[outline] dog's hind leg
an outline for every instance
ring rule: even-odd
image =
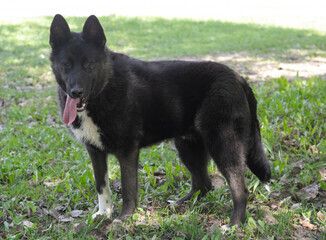
[[[192,187],[189,193],[188,193],[182,198],[177,201],[179,204],[190,199],[193,195],[195,193],[200,189],[200,196],[206,195],[207,191],[212,189],[211,181],[208,175],[207,165],[209,160],[207,151],[200,136],[193,134],[185,137],[175,138],[175,145],[179,153],[179,156],[184,164],[190,172],[191,176]]]
[[[231,191],[233,202],[233,210],[232,215],[230,221],[230,225],[236,225],[240,226],[244,222],[246,209],[248,198],[248,190],[245,183],[245,161],[246,163],[245,154],[245,144],[240,140],[234,130],[227,128],[233,128],[229,126],[221,127],[219,132],[215,134],[209,133],[207,140],[207,144],[209,153],[217,165],[221,173],[223,174],[227,181]]]
[[[110,218],[112,214],[113,210],[113,206],[111,198],[111,193],[109,185],[108,173],[107,160],[107,154],[91,146],[87,145],[86,147],[92,162],[93,169],[95,178],[96,188],[98,193],[99,211],[92,215],[92,218],[94,218],[98,215],[101,215],[106,214],[108,218]]]

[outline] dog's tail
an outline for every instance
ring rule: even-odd
[[[250,110],[251,114],[251,145],[247,155],[247,165],[252,172],[264,183],[269,183],[271,176],[271,169],[268,161],[266,157],[265,152],[262,145],[261,136],[259,122],[257,118],[257,103],[256,99],[252,90],[246,81],[244,81],[243,86],[246,95]]]

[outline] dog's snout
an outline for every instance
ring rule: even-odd
[[[71,93],[71,97],[75,98],[79,98],[83,96],[84,90],[83,88],[79,87],[74,87],[76,88],[72,88],[70,92]]]

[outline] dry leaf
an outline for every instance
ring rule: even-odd
[[[70,222],[74,220],[72,217],[62,215],[60,216],[59,217],[59,221],[62,222]]]
[[[213,232],[217,229],[222,227],[224,223],[223,221],[219,220],[214,220],[211,225],[209,229],[212,233]]]
[[[309,228],[311,230],[316,230],[317,228],[317,226],[312,224],[307,221],[304,221],[301,223],[303,227]]]
[[[22,222],[24,227],[31,228],[33,227],[33,223],[29,221],[26,220]]]
[[[276,204],[273,203],[273,205],[272,203],[270,207],[273,209],[274,209],[278,208],[278,204],[280,203]]]
[[[271,198],[275,199],[280,197],[281,193],[280,191],[274,191],[270,193],[270,198]]]
[[[66,206],[64,205],[60,205],[56,207],[55,206],[55,210],[58,212],[64,212],[66,210]]]
[[[305,168],[306,164],[306,160],[304,159],[297,161],[292,164],[293,167],[298,167],[302,169]]]
[[[295,175],[300,173],[301,172],[301,168],[297,166],[293,167],[291,170],[291,174]]]
[[[36,186],[35,181],[33,180],[28,180],[28,182],[30,185],[31,186]]]
[[[265,221],[267,225],[277,225],[279,223],[278,220],[273,217],[274,216],[269,215],[265,217]]]
[[[156,177],[157,180],[156,185],[156,186],[160,186],[164,184],[166,181],[165,177],[163,176],[159,176],[161,177]]]
[[[297,197],[301,199],[302,200],[310,200],[316,198],[316,197],[318,193],[319,189],[322,186],[319,184],[315,183],[313,184],[306,186],[308,187],[303,188],[296,193]]]
[[[321,176],[321,180],[324,181],[326,181],[326,167],[319,167],[318,170]]]
[[[85,223],[75,223],[73,226],[73,234],[76,234],[87,227],[87,224]]]
[[[83,210],[75,210],[71,211],[71,216],[74,218],[80,217],[80,216],[83,212]]]
[[[324,221],[326,218],[326,217],[320,210],[317,214],[317,219],[321,221]]]
[[[53,180],[45,181],[44,180],[44,185],[50,187],[56,186],[62,182],[62,180],[60,179],[55,179],[53,183]]]
[[[291,166],[292,167],[291,172],[292,175],[295,175],[300,173],[301,171],[305,166],[305,160],[302,160],[294,162]]]
[[[292,209],[297,209],[301,207],[302,203],[296,203],[292,205],[291,208]]]
[[[293,239],[307,240],[311,240],[311,230],[307,229],[303,227],[296,227],[294,233],[294,237]]]
[[[310,149],[312,153],[317,154],[318,154],[318,150],[316,146],[317,145],[313,145],[309,147],[309,151]]]
[[[166,175],[165,171],[161,170],[162,171],[156,171],[154,172],[154,176],[165,176]]]
[[[290,147],[294,147],[298,146],[298,142],[294,139],[290,139],[292,140],[283,140],[282,144],[287,146]]]

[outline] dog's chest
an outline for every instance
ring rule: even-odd
[[[77,128],[72,127],[74,126],[70,126],[70,128],[73,134],[78,141],[83,143],[87,143],[95,146],[102,150],[104,149],[103,143],[102,143],[101,139],[101,135],[99,127],[93,122],[92,118],[88,115],[87,111],[82,111],[84,112],[78,113],[78,117],[80,122],[80,126]]]

